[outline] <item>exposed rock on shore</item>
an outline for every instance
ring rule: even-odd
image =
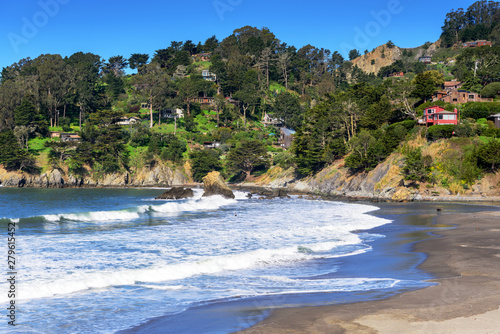
[[[101,176],[91,175],[91,170],[87,176],[75,176],[58,169],[47,171],[39,175],[30,174],[16,171],[7,171],[0,167],[0,185],[7,187],[24,187],[47,188],[80,187],[121,187],[130,186],[134,187],[149,186],[161,186],[166,187],[185,184],[190,181],[181,168],[174,169],[168,166],[163,165],[159,165],[151,169],[147,168],[143,168],[132,173],[126,172],[107,174]]]
[[[254,191],[253,194],[261,196],[265,198],[265,199],[282,198],[290,198],[286,190],[282,188],[277,188],[279,189],[261,189],[257,191]]]
[[[215,195],[221,195],[226,198],[232,199],[236,198],[232,191],[225,183],[222,177],[218,171],[213,171],[208,174],[202,179],[204,184],[204,192],[203,197]]]
[[[190,198],[194,196],[194,192],[191,188],[175,187],[174,187],[166,191],[161,195],[155,198],[156,199],[179,199]]]

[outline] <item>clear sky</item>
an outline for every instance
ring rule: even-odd
[[[299,48],[308,44],[340,52],[346,57],[349,50],[355,48],[362,52],[366,49],[371,50],[391,39],[399,47],[416,47],[428,41],[434,42],[439,38],[446,13],[459,7],[466,8],[474,2],[461,0],[448,1],[406,0],[353,0],[349,1],[325,0],[288,1],[276,0],[190,0],[186,1],[152,0],[133,1],[129,0],[19,0],[15,1],[3,1],[0,13],[0,69],[27,57],[35,58],[46,53],[68,56],[79,51],[96,53],[106,60],[111,56],[122,55],[128,58],[131,53],[145,53],[153,55],[156,50],[168,47],[171,41],[193,40],[195,44],[199,41],[203,42],[209,37],[215,34],[220,41],[230,35],[233,30],[247,25],[269,28],[281,41]]]

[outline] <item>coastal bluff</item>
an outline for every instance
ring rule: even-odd
[[[284,170],[280,167],[275,166],[251,183],[231,185],[232,189],[251,190],[255,188],[272,190],[283,189],[290,193],[304,193],[333,198],[348,198],[364,200],[404,202],[413,201],[500,201],[500,173],[488,175],[469,188],[451,189],[439,184],[423,184],[417,186],[404,180],[401,170],[404,164],[403,156],[395,152],[371,171],[352,174],[341,159],[319,171],[314,175],[298,179],[292,168]],[[143,168],[133,173],[128,172],[109,174],[99,177],[95,175],[88,175],[84,177],[76,177],[56,169],[36,175],[18,172],[9,172],[0,167],[0,186],[11,187],[61,188],[72,187],[164,187],[181,186],[191,183],[192,179],[188,168],[180,167],[174,168],[164,165],[158,165],[153,168]],[[205,196],[220,194],[228,198],[234,198],[221,176],[212,173],[208,175],[205,185]]]
[[[271,169],[253,183],[239,184],[240,189],[258,187],[273,189],[283,188],[292,193],[305,193],[334,198],[348,198],[364,200],[403,202],[418,201],[500,201],[500,173],[487,175],[478,182],[467,189],[462,187],[458,189],[447,188],[440,184],[423,184],[417,185],[405,180],[401,171],[404,164],[404,160],[401,154],[394,153],[372,170],[367,172],[351,173],[349,168],[345,167],[343,159],[337,161],[333,164],[326,167],[314,175],[302,178],[296,178],[292,168],[285,170],[277,166]]]
[[[46,171],[39,174],[32,174],[15,171],[7,171],[0,166],[0,185],[6,187],[58,188],[85,187],[151,187],[156,186],[167,187],[177,185],[182,185],[190,182],[190,178],[187,172],[182,168],[174,168],[160,164],[152,168],[145,168],[132,172],[124,172],[109,174],[88,174],[84,176],[74,176],[62,170],[56,169]]]

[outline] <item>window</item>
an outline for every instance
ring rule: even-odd
[[[439,120],[442,120],[443,119],[443,115],[439,115]]]

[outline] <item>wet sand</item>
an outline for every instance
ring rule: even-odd
[[[243,334],[302,333],[484,333],[496,334],[500,332],[500,212],[491,212],[456,214],[443,214],[437,219],[437,224],[455,224],[457,228],[438,232],[443,237],[430,239],[416,244],[415,251],[427,253],[428,257],[419,267],[430,273],[439,278],[430,281],[438,284],[430,287],[401,294],[382,300],[339,305],[282,309],[275,310],[269,317],[251,328],[238,332]]]

